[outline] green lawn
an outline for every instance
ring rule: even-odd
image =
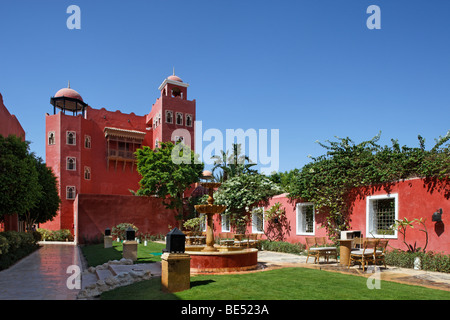
[[[225,300],[431,300],[450,300],[449,292],[385,281],[381,281],[380,289],[368,289],[366,283],[367,279],[363,277],[305,268],[285,268],[275,270],[244,274],[222,275],[200,275],[191,277],[191,289],[174,294],[162,293],[160,289],[160,277],[156,278],[106,292],[101,295],[101,299],[108,300]]]
[[[320,270],[301,268],[284,268],[274,270],[243,274],[217,275],[205,275],[191,276],[191,289],[173,294],[161,292],[161,281],[159,277],[103,293],[100,299],[111,300],[228,300],[431,300],[450,300],[450,292],[417,286],[406,285],[387,281],[381,281],[380,289],[367,289],[367,278],[363,277]],[[120,260],[122,256],[122,244],[114,241],[113,248],[104,249],[102,244],[82,247],[82,250],[90,266],[95,266],[111,260]],[[148,263],[160,261],[160,255],[154,255],[150,253],[160,253],[166,245],[150,242],[147,247],[139,243],[138,250],[138,259],[135,263]]]
[[[122,243],[114,241],[112,248],[104,248],[104,244],[99,244],[86,246],[82,247],[82,251],[87,261],[89,266],[96,266],[102,264],[111,260],[118,260],[122,259],[122,255],[123,249]],[[138,260],[134,263],[149,263],[157,261],[161,261],[161,257],[157,254],[161,254],[163,248],[165,248],[165,244],[162,244],[153,242],[149,242],[147,246],[140,244],[138,246]],[[155,253],[156,255],[151,254]]]

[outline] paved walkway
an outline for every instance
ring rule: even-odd
[[[82,272],[80,255],[78,246],[72,245],[50,244],[46,244],[28,256],[24,258],[9,268],[0,272],[0,300],[74,300],[79,290],[70,290],[67,286],[67,280],[74,273],[67,273],[67,268],[72,265],[76,265],[80,267]]]
[[[67,280],[73,273],[67,273],[67,268],[72,265],[78,265],[83,270],[79,247],[74,245],[46,244],[8,269],[0,272],[0,300],[74,300],[79,292],[76,288],[72,290],[67,287]],[[314,264],[312,257],[306,264],[306,257],[290,254],[262,251],[258,252],[258,261],[265,270],[286,267],[304,267],[352,274],[369,277],[370,273],[364,273],[360,267],[356,266],[349,269],[333,262]],[[389,267],[387,269],[381,268],[381,279],[450,291],[450,274]],[[151,272],[157,276],[160,275],[156,270]],[[83,280],[82,287],[86,286]],[[136,264],[129,267],[135,268]],[[156,263],[154,267],[161,265]]]

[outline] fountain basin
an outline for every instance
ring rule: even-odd
[[[214,246],[219,250],[210,252],[206,251],[202,251],[206,246],[186,246],[185,252],[191,256],[190,267],[191,273],[221,273],[254,270],[258,268],[257,258],[258,254],[258,250],[254,248],[243,249],[238,247]]]

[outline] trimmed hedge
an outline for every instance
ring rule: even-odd
[[[386,252],[386,264],[398,267],[405,268],[414,268],[414,261],[416,257],[419,257],[421,261],[421,270],[441,272],[450,273],[450,255],[446,255],[441,253],[437,253],[430,251],[425,253],[423,252],[409,252],[398,250],[394,250]]]
[[[29,233],[21,232],[10,231],[0,232],[0,271],[7,268],[16,262],[29,254],[34,251],[39,247],[37,243],[40,241],[40,234],[36,232]]]
[[[262,250],[289,253],[300,254],[305,251],[305,247],[303,244],[299,243],[295,243],[293,244],[288,242],[274,241],[265,240],[261,240],[258,245],[258,249]]]

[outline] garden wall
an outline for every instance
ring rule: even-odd
[[[178,227],[178,223],[175,219],[175,212],[164,207],[161,200],[157,198],[147,197],[116,195],[79,194],[76,199],[74,205],[75,237],[77,242],[81,243],[101,236],[106,228],[112,228],[120,223],[132,223],[143,233],[149,233],[153,235],[166,234],[170,231],[169,226],[174,227]]]
[[[350,230],[360,230],[364,237],[372,237],[367,230],[367,223],[368,197],[373,196],[396,195],[398,200],[397,219],[406,218],[410,220],[423,218],[428,232],[428,243],[426,251],[431,251],[450,254],[450,233],[449,229],[450,217],[450,186],[448,182],[442,182],[417,178],[387,184],[355,189],[349,196],[349,206]],[[286,194],[273,197],[265,208],[266,210],[279,201],[285,210],[287,219],[277,224],[265,221],[264,229],[266,234],[270,231],[271,236],[280,235],[279,240],[295,243],[306,243],[305,238],[313,236],[319,237],[327,235],[325,213],[315,214],[314,233],[305,235],[301,233],[298,224],[296,205],[299,201],[289,199]],[[414,223],[414,228],[407,228],[406,235],[406,242],[414,246],[424,248],[426,239],[425,234],[421,225]],[[402,234],[398,233],[395,237],[390,238],[389,243],[390,248],[408,249],[404,243]],[[442,222],[432,222],[432,214],[440,208],[443,210]],[[216,235],[222,231],[220,216],[216,216],[214,226]],[[254,233],[250,225],[247,229],[247,233]]]

